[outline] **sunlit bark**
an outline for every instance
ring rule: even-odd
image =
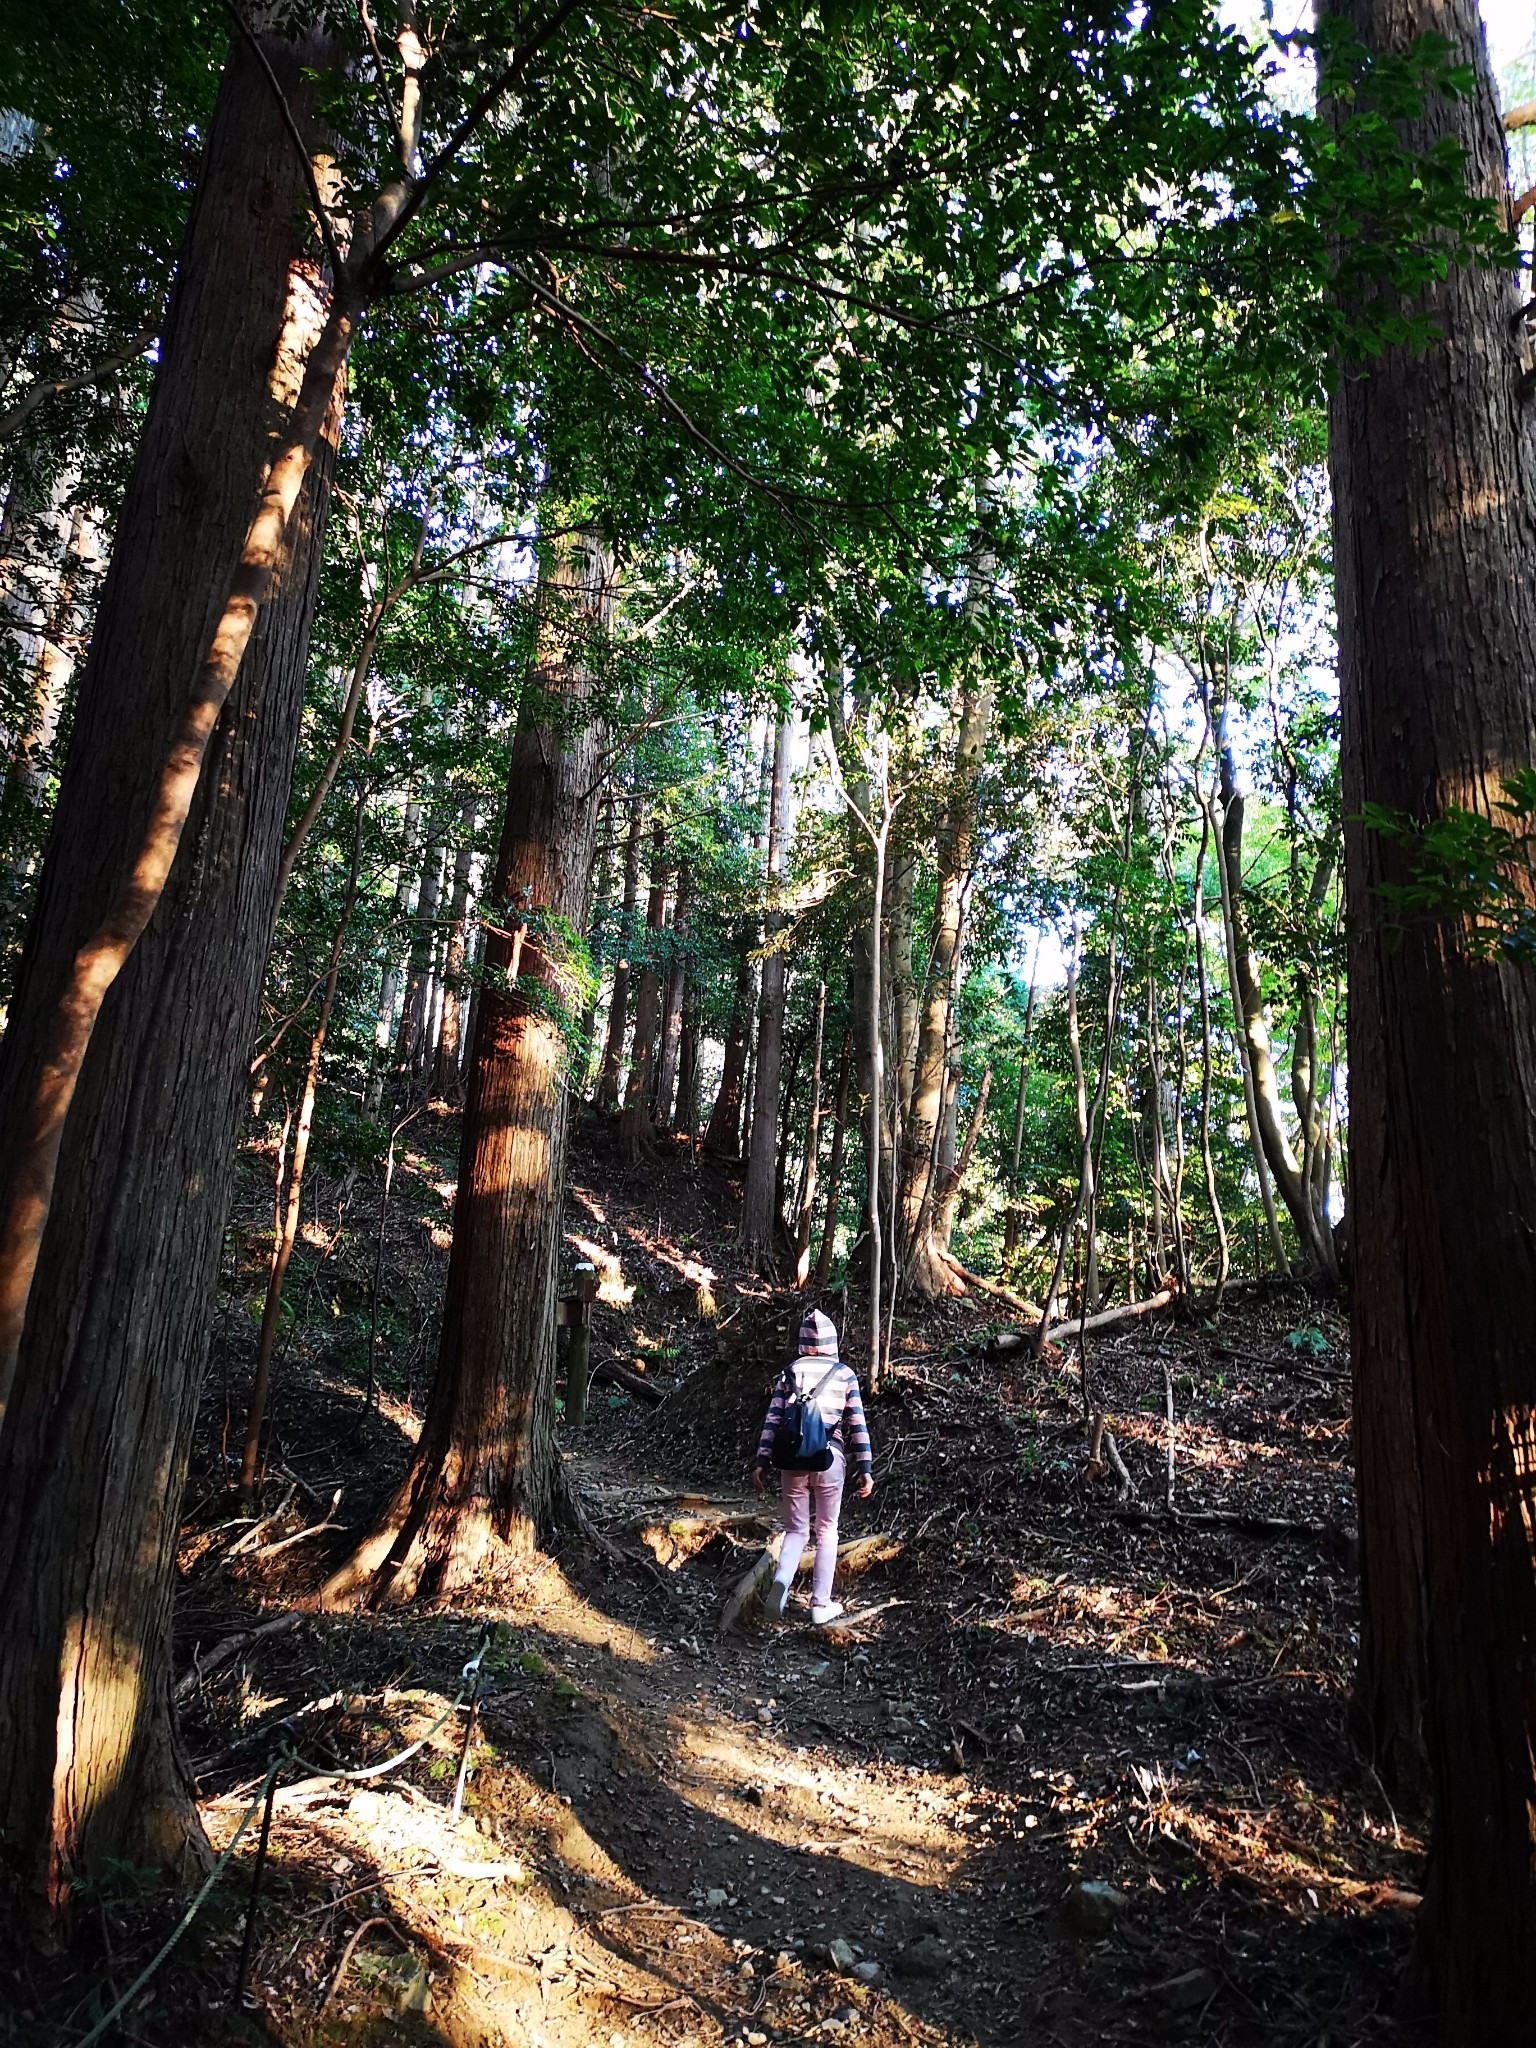
[[[113,1863],[176,1866],[201,1833],[171,1745],[167,1665],[176,1525],[270,921],[323,533],[340,362],[325,364],[324,426],[280,539],[276,585],[242,597],[242,633],[218,639],[274,457],[285,444],[326,313],[303,241],[303,170],[256,57],[237,40],[219,92],[149,408],[83,679],[55,825],[0,1062],[0,1188],[13,1189],[60,1003],[143,849],[152,801],[170,831],[162,767],[211,643],[219,654],[212,690],[237,662],[222,710],[204,689],[196,701],[212,715],[210,772],[194,778],[178,857],[137,885],[152,890],[148,924],[101,995],[59,1150],[47,1230],[32,1283],[0,1440],[0,1826],[6,1854],[55,1905],[71,1881]],[[270,39],[264,47],[306,132],[314,119],[306,70],[324,68],[326,49]]]
[[[513,744],[506,815],[487,908],[486,972],[477,1007],[437,1370],[415,1459],[371,1533],[323,1591],[328,1604],[375,1604],[463,1587],[537,1546],[554,1510],[557,1465],[553,1434],[555,1293],[565,1171],[569,1064],[575,1033],[575,981],[561,933],[586,928],[595,835],[602,729],[585,708],[591,685],[587,640],[606,629],[612,602],[612,566],[596,535],[568,535],[555,543],[542,579],[539,657]]]

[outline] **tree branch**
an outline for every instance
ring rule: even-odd
[[[64,378],[42,378],[34,381],[14,407],[0,415],[0,440],[13,436],[48,398],[88,387],[106,378],[136,359],[158,338],[159,320],[143,329],[124,350],[80,372]]]

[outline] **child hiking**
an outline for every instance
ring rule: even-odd
[[[873,1492],[871,1447],[856,1376],[839,1358],[836,1330],[828,1317],[814,1309],[806,1313],[799,1332],[799,1356],[784,1372],[774,1392],[760,1436],[752,1476],[753,1488],[763,1492],[770,1469],[779,1469],[785,1530],[775,1576],[764,1599],[768,1618],[779,1620],[814,1521],[815,1548],[810,1611],[813,1625],[826,1626],[843,1613],[843,1605],[832,1598],[841,1503],[848,1459],[852,1460],[860,1499]]]

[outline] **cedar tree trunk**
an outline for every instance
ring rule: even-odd
[[[1409,843],[1361,822],[1365,804],[1386,805],[1425,825],[1454,806],[1500,822],[1501,779],[1531,761],[1536,722],[1536,415],[1521,389],[1516,278],[1483,266],[1451,269],[1421,296],[1442,337],[1421,353],[1396,348],[1340,369],[1329,416],[1340,656],[1350,984],[1349,1043],[1356,1445],[1360,1481],[1364,1614],[1359,1704],[1389,1758],[1410,1754],[1422,1702],[1433,1797],[1429,1885],[1418,1931],[1445,2042],[1517,2048],[1536,2042],[1536,1368],[1536,990],[1530,967],[1479,956],[1471,921],[1451,911],[1397,922],[1380,886],[1404,880]],[[1368,49],[1402,54],[1423,33],[1444,35],[1475,67],[1467,97],[1431,96],[1405,137],[1418,150],[1447,137],[1465,149],[1470,188],[1497,202],[1505,194],[1506,151],[1473,0],[1354,0],[1338,10]]]
[[[613,577],[606,552],[594,534],[564,534],[542,579],[540,652],[513,746],[505,820],[487,912],[486,974],[479,989],[438,1364],[415,1460],[369,1536],[323,1591],[326,1605],[384,1602],[466,1588],[504,1559],[525,1556],[536,1547],[552,1516],[558,1475],[553,1433],[555,1299],[567,1138],[568,1061],[578,1019],[570,1011],[576,986],[561,933],[586,930],[597,816],[602,725],[582,714],[591,681],[580,644],[607,624]]]
[[[73,1880],[117,1863],[174,1868],[202,1833],[172,1742],[168,1664],[177,1524],[272,910],[321,553],[336,419],[334,400],[324,446],[296,502],[285,571],[263,607],[214,733],[178,853],[150,922],[106,994],[69,1114],[0,1445],[0,1841],[52,1911]],[[218,621],[325,308],[304,239],[303,170],[256,55],[235,36],[214,111],[153,393],[118,525],[35,911],[0,1060],[0,1190],[14,1171],[17,1129],[76,953],[114,899],[144,833],[149,797]],[[315,132],[310,72],[325,67],[327,47],[267,37],[262,45],[304,132]]]

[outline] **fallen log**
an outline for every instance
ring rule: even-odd
[[[988,1296],[1002,1301],[1024,1315],[1031,1317],[1038,1323],[1042,1314],[1041,1308],[1010,1288],[981,1276],[965,1266],[951,1252],[945,1255],[947,1264],[969,1285],[975,1287]]]
[[[1114,1505],[1102,1511],[1121,1520],[1168,1529],[1220,1529],[1261,1537],[1293,1537],[1330,1544],[1346,1555],[1352,1554],[1356,1541],[1354,1533],[1336,1521],[1312,1521],[1266,1516],[1235,1510],[1181,1511],[1176,1513]]]
[[[609,1361],[604,1361],[592,1366],[591,1380],[612,1384],[643,1399],[653,1406],[659,1406],[667,1397],[667,1390],[661,1389],[630,1369]]]
[[[1176,1300],[1178,1289],[1170,1284],[1145,1300],[1102,1311],[1084,1318],[1075,1318],[1052,1325],[1045,1333],[1044,1342],[1050,1344],[1083,1334],[1092,1334],[1107,1331],[1167,1308]],[[1033,1342],[1034,1333],[1027,1333],[1026,1341]]]
[[[1171,1284],[1145,1300],[1101,1311],[1084,1319],[1074,1318],[1054,1324],[1045,1332],[1042,1348],[1079,1335],[1104,1332],[1171,1306],[1179,1292]],[[1035,1319],[1035,1329],[998,1332],[988,1343],[988,1356],[1001,1357],[1036,1347],[1039,1328],[1039,1310],[1029,1308]]]
[[[214,1647],[204,1659],[194,1655],[192,1666],[174,1685],[172,1697],[177,1702],[191,1694],[202,1680],[261,1639],[282,1634],[296,1626],[303,1617],[299,1610],[290,1610],[259,1625],[228,1637]]]

